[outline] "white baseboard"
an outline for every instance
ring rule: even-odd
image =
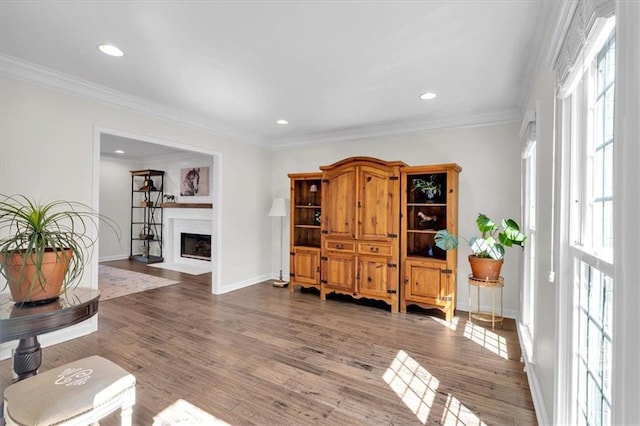
[[[471,308],[472,311],[477,311],[478,307],[474,305],[469,309],[468,302],[464,301],[458,300],[456,307],[456,309],[468,312]],[[503,309],[503,315],[505,318],[509,318],[513,319],[517,318],[518,312],[510,309]],[[491,306],[487,306],[481,305],[480,310],[484,312],[491,312]],[[499,315],[499,305],[496,309],[496,315]]]
[[[218,295],[223,294],[243,288],[254,285],[259,283],[273,278],[271,274],[265,274],[260,276],[245,280],[229,284],[223,286],[218,293],[213,293]]]
[[[524,370],[527,376],[528,381],[531,394],[537,419],[538,425],[548,425],[550,424],[539,383],[535,371],[535,365],[528,360],[533,359],[532,354],[526,353],[528,347],[523,344],[522,337],[524,332],[522,329],[520,320],[516,317],[517,331],[518,339],[523,352],[525,352],[522,356],[525,365]]]
[[[121,255],[105,256],[99,258],[99,262],[111,261],[120,260],[126,260],[130,257],[129,256],[128,254],[119,254]]]

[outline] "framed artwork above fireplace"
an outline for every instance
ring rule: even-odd
[[[201,196],[210,196],[209,167],[191,167],[181,169],[180,174],[180,196],[184,197]]]

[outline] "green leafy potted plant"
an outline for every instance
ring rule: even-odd
[[[70,286],[79,281],[92,254],[92,250],[97,240],[99,222],[104,223],[120,236],[119,229],[116,223],[84,204],[71,201],[55,201],[44,204],[40,204],[23,195],[6,196],[0,193],[0,273],[6,280],[11,292],[13,300],[17,303],[26,302],[41,302],[55,299]]]
[[[425,194],[428,200],[432,200],[436,196],[441,195],[441,184],[437,182],[436,175],[430,175],[428,179],[413,178],[412,182],[412,186],[411,191],[418,190]]]
[[[503,219],[500,226],[484,214],[480,213],[475,222],[480,233],[479,237],[475,236],[468,240],[463,238],[471,246],[472,255],[468,256],[474,278],[495,280],[499,278],[505,252],[505,247],[511,247],[515,245],[523,247],[527,237],[521,232],[518,223],[512,219]],[[444,250],[449,250],[457,248],[459,243],[459,237],[452,235],[445,229],[437,232],[435,236],[436,246]]]

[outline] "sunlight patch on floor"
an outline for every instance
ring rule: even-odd
[[[221,420],[201,409],[182,399],[179,399],[155,416],[153,426],[229,426],[229,424]]]
[[[508,352],[506,340],[505,338],[485,328],[471,322],[467,320],[464,331],[464,337],[465,337],[503,358],[508,360]]]
[[[400,349],[383,376],[384,380],[405,404],[418,418],[425,425],[435,398],[437,389],[439,385],[439,380],[433,376],[416,361],[404,351]]]
[[[430,416],[434,410],[434,406],[440,381],[432,375],[414,359],[401,349],[396,355],[382,377],[389,386],[415,415],[422,424],[427,424]],[[437,408],[443,412],[439,423],[447,425],[482,426],[487,426],[477,416],[456,398],[448,393],[444,408],[441,401]]]
[[[431,316],[430,318],[435,321],[444,326],[456,332],[459,319],[458,317],[454,317],[451,321],[446,321],[436,317]]]
[[[456,398],[449,393],[444,412],[441,421],[443,425],[452,425],[459,426],[457,425],[474,426],[486,426],[486,424],[482,421]]]

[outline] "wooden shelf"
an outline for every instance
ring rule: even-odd
[[[201,208],[212,209],[213,206],[212,203],[162,203],[160,206],[163,208]]]
[[[407,203],[407,207],[446,207],[447,205],[443,203]]]
[[[166,173],[164,171],[149,169],[146,169],[142,170],[136,170],[130,171],[131,174],[135,176],[144,176],[142,177],[149,176],[162,176]]]

